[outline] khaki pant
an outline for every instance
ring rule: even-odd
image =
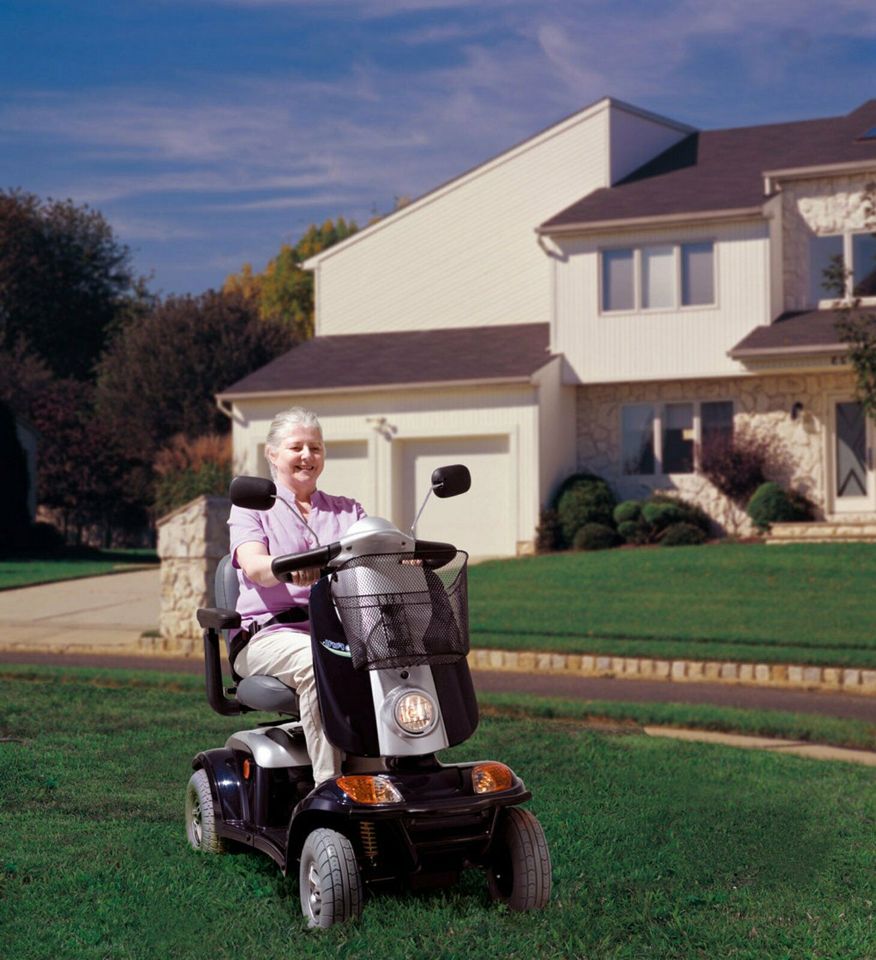
[[[318,785],[325,780],[340,775],[341,769],[342,753],[331,744],[324,734],[315,683],[310,636],[300,631],[284,630],[255,636],[235,658],[234,668],[241,677],[259,674],[273,675],[294,689],[298,695],[301,721],[308,753],[312,761],[314,782]]]

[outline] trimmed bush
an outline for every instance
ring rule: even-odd
[[[699,506],[677,497],[670,496],[664,493],[656,493],[650,498],[650,502],[657,504],[670,504],[676,509],[678,518],[675,522],[681,522],[688,523],[701,529],[708,537],[712,533],[712,521],[708,514]]]
[[[645,521],[652,529],[653,533],[657,535],[672,524],[683,522],[685,518],[682,510],[678,504],[672,501],[657,500],[646,502],[642,508],[642,516]]]
[[[619,546],[621,538],[615,530],[605,524],[597,523],[587,523],[580,527],[574,536],[573,545],[575,550],[587,551],[607,549]]]
[[[660,545],[668,547],[675,546],[690,546],[703,544],[707,539],[706,533],[699,527],[687,522],[679,522],[668,526],[660,539]]]
[[[555,509],[558,517],[561,537],[561,546],[565,547],[573,543],[575,535],[580,528],[587,524],[601,524],[612,529],[614,523],[612,513],[618,501],[607,482],[597,476],[590,474],[576,474],[566,480],[558,492],[555,502]]]
[[[754,523],[761,531],[767,531],[773,523],[805,521],[812,519],[813,511],[811,503],[801,494],[788,491],[776,482],[769,481],[761,485],[755,492],[748,505],[747,512]]]
[[[613,518],[619,529],[621,524],[632,521],[635,522],[641,520],[642,509],[642,505],[641,501],[633,500],[628,500],[620,503],[614,508],[613,514]]]
[[[651,529],[644,521],[640,520],[627,520],[618,524],[618,534],[628,543],[642,545],[650,542],[651,536]]]
[[[547,553],[560,549],[561,543],[561,533],[558,516],[555,510],[549,509],[541,509],[536,533],[536,552],[540,554]]]

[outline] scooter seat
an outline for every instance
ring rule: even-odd
[[[268,675],[254,675],[241,679],[237,685],[236,698],[241,704],[253,710],[272,712],[298,717],[299,713],[298,697],[294,690],[275,677]]]

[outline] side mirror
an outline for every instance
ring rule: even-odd
[[[458,464],[440,467],[433,471],[431,478],[432,491],[438,498],[449,498],[465,493],[470,489],[471,483],[470,472],[466,466]]]
[[[257,477],[243,476],[238,476],[232,479],[229,490],[229,496],[233,504],[243,508],[264,511],[272,508],[277,496],[276,486],[272,480]]]

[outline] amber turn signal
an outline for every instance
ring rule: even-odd
[[[386,776],[360,775],[355,776],[341,776],[335,781],[338,786],[349,798],[358,803],[369,804],[398,803],[403,799],[399,791]]]
[[[511,787],[513,780],[513,773],[506,765],[496,762],[488,762],[472,767],[472,785],[475,793],[481,794],[505,790]]]

